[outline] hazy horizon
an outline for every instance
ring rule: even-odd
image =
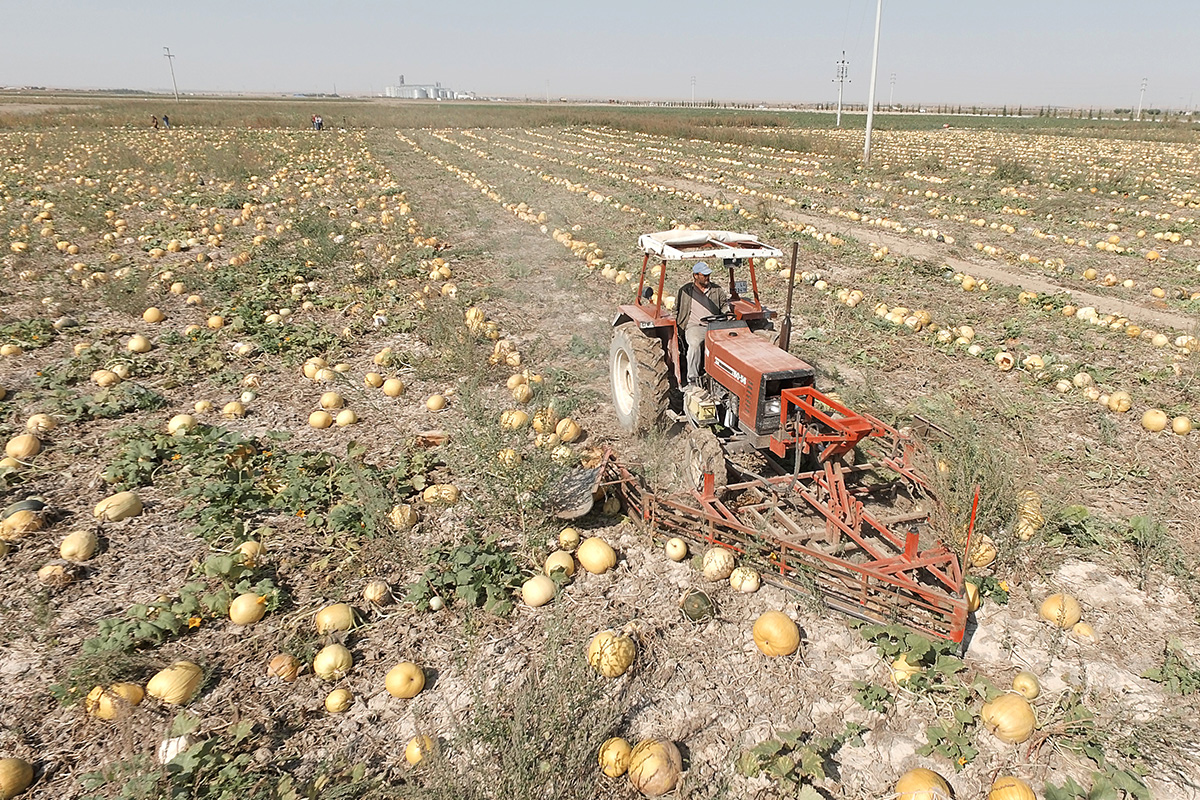
[[[180,93],[380,95],[403,74],[407,84],[435,84],[484,97],[690,101],[694,75],[696,101],[815,104],[836,101],[836,63],[845,51],[848,67],[843,102],[862,106],[868,97],[875,0],[810,3],[752,0],[733,8],[724,3],[667,1],[650,4],[616,0],[602,6],[566,6],[541,0],[500,4],[461,1],[436,5],[370,0],[336,7],[308,0],[175,6],[119,0],[107,4],[70,0],[45,7],[3,0],[3,15],[15,37],[0,53],[0,85],[172,92],[171,77],[163,47],[171,48]],[[1135,7],[1113,0],[1085,3],[1014,0],[999,8],[947,0],[912,3],[884,0],[876,101],[881,104],[1136,108],[1143,79],[1147,80],[1143,108],[1192,109],[1200,59],[1191,45],[1200,29],[1200,5],[1182,0],[1150,0]]]

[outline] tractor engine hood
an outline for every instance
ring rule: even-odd
[[[747,433],[766,434],[778,429],[780,419],[779,396],[784,388],[813,385],[816,374],[810,365],[755,334],[742,322],[714,322],[710,326],[706,340],[705,369],[709,376],[724,387],[737,398],[737,412],[739,423]]]

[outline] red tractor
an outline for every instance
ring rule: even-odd
[[[630,515],[653,529],[733,549],[770,579],[819,594],[829,606],[872,621],[902,621],[916,629],[962,642],[967,614],[960,554],[947,548],[931,530],[930,516],[938,506],[928,482],[915,467],[916,442],[908,435],[871,416],[855,412],[815,388],[815,369],[789,352],[792,287],[789,283],[786,311],[776,332],[773,312],[761,304],[755,260],[780,259],[783,253],[748,234],[714,231],[677,230],[643,235],[638,241],[645,255],[634,303],[619,306],[609,353],[613,407],[621,426],[635,435],[678,421],[688,427],[684,475],[691,497],[659,496],[630,470],[610,457],[602,481],[621,496]],[[688,376],[667,282],[668,264],[701,260],[721,265],[720,280],[728,279],[729,309],[707,316],[701,376]]]

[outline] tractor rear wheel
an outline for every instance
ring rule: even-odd
[[[697,491],[703,491],[705,473],[713,474],[713,494],[719,498],[724,496],[728,482],[728,468],[724,451],[717,437],[709,427],[691,429],[686,439],[685,478],[689,487]]]
[[[610,348],[610,374],[612,399],[618,421],[625,430],[640,435],[648,432],[659,424],[669,407],[670,385],[664,348],[660,339],[642,334],[635,323],[630,322],[615,327]]]

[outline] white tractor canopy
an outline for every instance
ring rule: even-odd
[[[645,234],[639,236],[639,247],[647,254],[668,260],[717,259],[734,259],[782,257],[782,251],[762,242],[753,234],[718,231],[677,229],[669,231]]]

